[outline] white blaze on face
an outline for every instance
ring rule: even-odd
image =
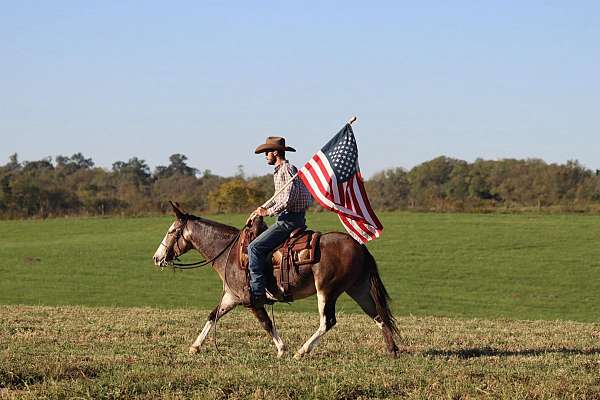
[[[167,248],[164,244],[164,242],[165,244],[170,232],[174,229],[176,222],[173,222],[173,223],[168,230],[163,239],[159,245],[153,257],[153,259],[155,263],[156,266],[160,265],[160,262],[164,260],[166,258],[167,254]]]

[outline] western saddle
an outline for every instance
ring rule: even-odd
[[[318,251],[321,232],[309,230],[304,226],[294,230],[285,242],[274,250],[271,257],[273,273],[277,286],[284,301],[293,302],[292,289],[297,285],[303,274],[310,270],[311,265],[319,261],[320,255]],[[240,268],[246,271],[246,275],[249,283],[247,248],[250,242],[256,238],[261,232],[256,232],[247,227],[243,233],[240,242],[239,254],[240,254],[239,264]]]

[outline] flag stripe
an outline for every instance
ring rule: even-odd
[[[340,220],[346,228],[346,229],[355,239],[361,243],[366,243],[367,240],[368,242],[368,236],[364,235],[360,232],[358,230],[351,222],[353,221],[343,215],[338,215]]]
[[[323,164],[323,162],[319,156],[317,155],[316,155],[310,160],[319,168],[315,171],[319,171],[321,175],[325,182],[325,186],[330,186],[332,181],[332,177],[331,176]]]
[[[333,194],[334,202],[340,204],[344,204],[341,200],[336,176],[333,170],[330,165],[328,160],[324,154],[320,150],[317,154],[321,163],[327,171],[328,175],[331,179],[331,186],[333,189]]]
[[[317,172],[319,167],[316,161],[310,160],[306,167],[310,173],[314,180],[317,185],[318,189],[323,195],[331,200],[332,195],[326,188],[330,186],[323,175]]]
[[[351,203],[351,208],[357,212],[360,216],[360,212],[357,209],[357,202],[356,197],[353,191],[353,186],[351,183],[352,179],[349,181],[347,186],[348,198]],[[361,230],[369,235],[375,234],[375,227],[373,227],[369,224],[364,224],[364,220],[356,220],[357,225],[359,226]]]
[[[337,187],[336,188],[339,195],[339,199],[340,203],[345,205],[347,208],[352,209],[351,207],[348,207],[348,203],[345,191],[345,184],[343,183],[337,183]]]
[[[380,224],[375,222],[364,201],[364,197],[365,198],[360,189],[362,182],[358,181],[360,180],[356,176],[352,178],[352,192],[353,198],[358,207],[357,213],[361,215],[366,218],[370,225],[379,228]],[[359,194],[357,197],[357,193]]]
[[[337,215],[344,226],[347,232],[356,240],[364,244],[365,240],[365,239],[355,227],[351,224],[350,223],[348,218],[343,215]]]
[[[334,203],[341,204],[340,199],[339,192],[333,188],[337,188],[337,184],[334,183],[336,178],[329,166],[327,158],[320,152],[318,152],[316,161],[319,168],[319,170],[315,170],[329,183],[327,184],[329,196],[327,197],[332,200]]]
[[[374,234],[373,229],[370,225],[366,224],[363,221],[365,220],[356,220],[357,225],[361,228],[361,230],[369,235],[370,235]],[[351,190],[352,186],[350,184],[348,187],[349,198],[352,203],[352,209],[356,210],[356,207],[354,195]]]
[[[364,204],[367,209],[368,214],[370,217],[373,224],[374,225],[380,230],[383,228],[381,223],[372,209],[366,193],[363,180],[361,175],[359,182],[358,180],[358,187],[361,195],[359,196],[363,199],[365,199]]]

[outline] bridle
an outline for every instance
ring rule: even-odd
[[[231,251],[232,246],[240,237],[242,231],[240,230],[228,244],[214,257],[210,259],[201,260],[193,263],[171,262],[169,266],[174,270],[179,269],[183,270],[197,268],[208,265],[213,263],[229,249],[228,258]],[[175,230],[175,242],[172,246],[177,246],[177,252],[181,255],[181,249],[178,243],[180,238],[183,237],[183,231],[187,224],[189,220],[186,214],[185,218],[182,218],[181,223]],[[161,245],[165,247],[168,252],[169,248],[163,241],[161,241]],[[180,261],[178,257],[173,257],[174,260]]]

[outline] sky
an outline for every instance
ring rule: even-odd
[[[471,161],[476,159],[537,158],[558,163],[576,159],[590,169],[600,168],[600,1],[389,1],[271,1],[0,1],[0,166],[14,153],[28,161],[80,152],[103,168],[136,156],[152,167],[168,164],[171,153],[186,154],[189,166],[226,176],[234,175],[241,164],[248,175],[263,175],[272,170],[254,150],[269,135],[283,136],[298,151],[287,156],[300,167],[334,135],[351,115],[359,117],[354,126],[362,172],[368,177],[381,170],[396,167],[409,168],[441,155]]]

